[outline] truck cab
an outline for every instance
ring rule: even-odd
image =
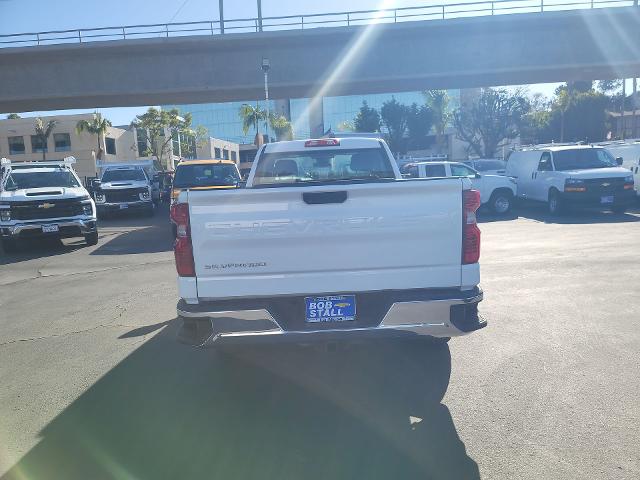
[[[60,238],[83,237],[88,245],[95,245],[98,241],[98,235],[95,204],[72,167],[76,158],[69,157],[60,162],[13,162],[3,158],[0,163],[0,238],[5,252],[14,251],[23,239],[38,237],[53,237]]]
[[[105,216],[111,213],[120,212],[141,212],[149,217],[154,215],[154,207],[152,185],[150,178],[145,170],[144,165],[131,163],[107,164],[100,165],[102,171],[98,181],[94,186],[94,196],[99,216]]]

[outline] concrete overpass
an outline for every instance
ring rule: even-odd
[[[263,98],[263,79],[259,66],[264,55],[271,60],[270,91],[272,98],[312,97],[321,87],[323,96],[403,91],[431,88],[457,88],[640,76],[640,8],[628,7],[494,16],[305,30],[95,42],[90,43],[0,49],[0,112],[187,103],[217,102]]]

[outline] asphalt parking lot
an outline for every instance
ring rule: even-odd
[[[225,356],[176,344],[176,290],[169,224],[163,211],[153,218],[115,218],[101,223],[99,245],[86,248],[81,241],[35,242],[13,256],[0,256],[0,479],[308,479],[638,479],[640,470],[640,207],[625,215],[577,212],[556,221],[539,209],[528,208],[507,219],[483,218],[481,269],[485,300],[480,307],[490,326],[470,336],[453,339],[448,346],[430,349],[405,343],[239,349],[235,354]]]

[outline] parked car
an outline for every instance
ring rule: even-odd
[[[154,216],[154,206],[151,181],[142,164],[126,163],[102,164],[102,171],[99,182],[94,183],[94,195],[99,217],[111,213],[120,211],[133,212],[142,212],[148,216]]]
[[[236,165],[233,161],[225,160],[210,159],[208,160],[190,160],[180,162],[176,167],[171,193],[171,199],[172,203],[176,200],[182,190],[189,189],[225,190],[234,189],[238,187],[240,183],[240,174]],[[172,220],[172,228],[174,236],[176,235],[176,225]]]
[[[629,169],[632,173],[634,178],[634,189],[638,198],[640,199],[640,141],[626,141],[612,142],[599,144],[607,149],[612,156],[622,158],[622,166]]]
[[[474,189],[479,190],[482,204],[498,214],[506,214],[512,209],[516,191],[515,181],[511,178],[501,175],[481,174],[472,168],[462,163],[443,161],[428,161],[406,164],[401,170],[404,177],[427,178],[452,177],[464,177],[469,178]]]
[[[474,215],[481,202],[468,177],[433,178],[424,180],[404,180],[385,141],[377,139],[353,138],[329,138],[313,140],[270,143],[260,147],[245,188],[233,189],[223,195],[212,189],[183,189],[170,213],[177,226],[177,237],[174,248],[179,288],[178,316],[183,320],[179,338],[196,346],[236,341],[289,339],[303,342],[341,338],[362,338],[394,336],[422,338],[440,342],[481,329],[487,324],[478,314],[478,303],[483,299],[479,283],[480,232]]]
[[[520,199],[547,203],[549,213],[556,214],[571,206],[596,207],[609,209],[615,212],[624,212],[635,197],[633,176],[629,170],[621,167],[622,159],[616,159],[605,149],[601,147],[582,145],[569,145],[557,146],[551,145],[528,148],[512,152],[508,159],[506,174],[515,178],[517,185],[517,195]]]
[[[1,162],[0,193],[0,239],[5,252],[14,251],[21,239],[37,237],[53,237],[60,238],[83,237],[88,245],[95,245],[98,241],[98,235],[95,205],[72,167],[76,158],[70,157],[61,162],[12,162],[3,158]]]
[[[476,159],[463,162],[464,163],[480,173],[492,175],[505,175],[506,169],[506,161],[499,159]]]

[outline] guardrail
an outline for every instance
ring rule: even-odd
[[[397,23],[411,21],[436,20],[466,17],[500,15],[518,13],[538,13],[554,11],[638,6],[638,0],[505,0],[477,1],[375,10],[366,10],[299,15],[277,16],[237,19],[204,21],[121,26],[11,34],[0,35],[0,47],[31,46],[71,43],[86,43],[95,41],[120,40],[143,38],[172,37],[195,35],[221,35],[231,33],[254,33],[264,31],[291,30],[315,28],[330,26],[352,26],[379,23]]]

